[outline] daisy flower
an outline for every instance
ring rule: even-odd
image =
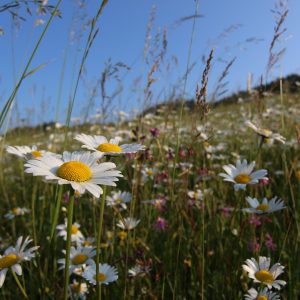
[[[17,216],[22,216],[30,212],[30,210],[26,208],[15,207],[15,208],[10,209],[8,213],[4,215],[4,217],[10,220],[15,218]]]
[[[85,279],[93,285],[97,284],[96,280],[97,281],[101,284],[105,284],[107,285],[112,282],[116,281],[118,278],[118,273],[116,268],[109,265],[105,263],[106,264],[99,264],[99,269],[98,280],[96,277],[96,264],[92,265],[87,268],[86,269],[82,275]]]
[[[123,210],[127,209],[127,207],[126,203],[128,203],[131,201],[132,197],[131,193],[127,192],[116,191],[112,191],[111,196],[107,196],[106,199],[106,205],[109,206],[115,206],[119,205]]]
[[[76,223],[76,222],[72,224],[71,231],[71,241],[75,243],[77,244],[75,245],[81,245],[84,240],[84,236],[83,235],[79,229],[81,224]],[[57,235],[61,237],[63,237],[64,240],[67,240],[67,219],[65,219],[65,223],[63,224],[57,225],[56,229],[60,231],[58,233]]]
[[[81,283],[77,281],[74,279],[72,283],[69,286],[69,298],[72,299],[84,300],[86,299],[86,295],[88,292],[88,288],[86,283],[82,282]]]
[[[144,150],[145,148],[143,145],[139,144],[125,144],[119,145],[120,139],[121,138],[116,138],[108,140],[103,136],[99,136],[95,135],[93,136],[84,134],[80,134],[75,137],[75,139],[80,142],[83,143],[82,148],[85,148],[92,151],[96,151],[101,153],[105,155],[113,155],[126,154],[135,153],[141,150]]]
[[[142,266],[138,264],[135,265],[135,266],[128,270],[128,276],[131,277],[143,276],[149,273],[150,273],[151,269],[151,267],[149,266]]]
[[[247,197],[246,200],[249,204],[252,207],[242,209],[244,212],[261,214],[266,213],[271,213],[285,208],[284,203],[281,199],[276,196],[269,201],[268,201],[267,197],[262,199],[261,203],[255,198]]]
[[[6,274],[9,268],[11,268],[13,272],[20,276],[22,275],[22,268],[20,264],[21,262],[25,261],[29,261],[33,258],[35,257],[35,251],[40,247],[38,246],[32,247],[26,250],[24,249],[31,243],[32,239],[31,241],[28,236],[25,240],[22,236],[18,238],[18,239],[15,247],[10,247],[6,249],[2,257],[0,254],[0,288],[2,287],[6,277]]]
[[[252,121],[247,120],[245,123],[245,125],[252,129],[261,137],[263,141],[266,140],[276,140],[284,144],[285,144],[286,138],[277,133],[273,133],[273,132],[267,129],[262,129],[264,128],[259,127],[251,122]]]
[[[75,269],[82,268],[84,269],[87,265],[93,265],[95,260],[91,259],[96,255],[96,251],[95,248],[89,247],[83,247],[79,246],[76,248],[72,246],[70,252],[70,259],[69,274],[73,273]],[[65,258],[63,259],[59,259],[57,260],[58,264],[61,264],[60,268],[59,266],[59,270],[60,270],[65,268],[66,259]],[[61,251],[65,254],[66,254],[66,250]]]
[[[219,176],[224,177],[224,181],[233,182],[234,184],[234,189],[237,190],[241,189],[245,189],[247,184],[255,184],[259,182],[259,180],[265,179],[269,179],[266,176],[268,172],[264,169],[259,170],[254,172],[253,171],[255,165],[254,161],[248,165],[247,161],[245,158],[242,162],[238,160],[235,166],[231,164],[223,166],[223,170],[224,169],[226,173],[220,173]]]
[[[36,146],[35,145],[31,147],[27,146],[8,146],[6,149],[7,152],[11,154],[15,155],[26,160],[42,157],[48,154],[53,155],[60,156],[58,155],[48,151],[42,150],[38,150]]]
[[[83,238],[85,239],[81,241],[81,246],[86,247],[93,247],[93,246],[95,242],[95,238],[91,237],[86,237],[88,238]]]
[[[282,266],[278,263],[274,264],[270,269],[270,258],[260,256],[258,263],[255,259],[256,258],[247,259],[245,262],[246,264],[242,266],[244,270],[249,273],[248,274],[249,278],[254,279],[255,284],[256,283],[261,283],[266,285],[270,289],[274,288],[280,290],[281,286],[287,285],[286,284],[286,282],[282,280],[278,280],[276,279],[279,275],[283,273],[284,267]]]
[[[263,290],[258,292],[256,289],[252,288],[251,289],[250,288],[245,296],[245,300],[280,300],[280,296],[276,293],[274,293],[268,290],[268,288],[264,288]]]
[[[133,229],[139,224],[140,220],[137,220],[137,219],[129,217],[119,221],[116,225],[120,228],[124,230],[131,230]]]
[[[82,194],[87,190],[94,196],[97,198],[103,193],[103,191],[99,184],[103,185],[116,186],[115,181],[118,181],[118,177],[123,177],[119,170],[115,170],[116,166],[113,162],[97,163],[100,157],[98,153],[82,152],[64,152],[61,158],[53,156],[42,157],[28,161],[25,165],[26,169],[25,172],[34,174],[32,176],[44,176],[46,180],[51,180],[55,181],[59,184],[70,184],[74,190]]]

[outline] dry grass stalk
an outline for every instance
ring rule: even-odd
[[[201,88],[200,90],[199,85],[197,85],[196,92],[196,107],[199,109],[200,113],[200,117],[202,118],[209,113],[210,109],[208,104],[206,100],[207,94],[208,75],[211,65],[211,61],[213,57],[213,54],[214,50],[212,49],[206,62],[206,65],[202,75]]]

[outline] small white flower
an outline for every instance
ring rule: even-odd
[[[144,150],[145,148],[143,145],[139,144],[125,144],[119,145],[120,139],[121,138],[116,138],[108,140],[107,139],[106,137],[102,136],[95,135],[93,136],[84,134],[80,134],[75,137],[76,141],[77,140],[83,143],[82,149],[83,148],[85,148],[92,151],[96,151],[101,153],[105,155],[117,155],[124,154],[135,153],[141,150]]]
[[[12,208],[8,213],[4,215],[4,217],[10,220],[13,219],[17,216],[22,216],[30,212],[30,210],[26,208],[14,207],[16,208]]]
[[[6,277],[6,274],[9,268],[11,268],[13,272],[20,276],[22,275],[22,268],[20,264],[21,262],[25,261],[29,261],[33,258],[35,257],[35,251],[40,247],[38,246],[32,247],[26,250],[25,249],[32,240],[30,240],[28,236],[24,241],[22,236],[18,238],[18,239],[15,247],[10,247],[6,249],[2,257],[0,254],[0,288],[2,287]]]
[[[136,220],[138,219],[127,217],[129,218],[126,218],[122,220],[120,220],[117,224],[118,227],[124,230],[131,230],[135,228],[140,222],[140,220]]]
[[[264,300],[280,300],[280,296],[276,293],[274,293],[268,290],[268,288],[264,288],[262,291],[258,292],[256,289],[252,288],[251,289],[250,288],[245,296],[245,300],[259,300],[257,299]]]
[[[98,280],[96,280],[96,264],[91,266],[87,267],[82,275],[83,277],[93,285],[97,285],[97,281],[101,284],[105,284],[107,285],[112,282],[116,281],[118,278],[118,273],[116,268],[109,265],[105,263],[106,264],[99,264],[99,269]]]
[[[143,276],[147,274],[151,271],[151,267],[150,266],[146,266],[142,267],[143,266],[136,264],[138,265],[136,265],[132,268],[128,270],[128,276],[132,277]]]
[[[76,269],[81,268],[85,269],[87,265],[93,265],[95,260],[91,259],[96,255],[96,251],[95,248],[89,247],[83,247],[79,246],[76,248],[72,246],[70,250],[70,263],[69,270],[70,276],[74,271]],[[57,263],[62,265],[59,267],[59,271],[60,270],[65,268],[66,259],[65,258],[63,259],[58,259]],[[61,251],[65,254],[66,254],[66,250]]]
[[[251,122],[252,121],[247,120],[245,123],[248,127],[254,130],[258,135],[262,137],[262,139],[272,140],[276,140],[284,144],[285,144],[286,138],[277,133],[273,133],[273,132],[267,129],[262,129],[264,128],[259,127]]]
[[[281,199],[276,196],[269,201],[267,198],[263,198],[263,199],[261,203],[255,198],[247,197],[246,200],[249,204],[252,207],[241,209],[244,211],[250,213],[255,213],[260,214],[267,213],[271,213],[285,208],[284,203]]]
[[[245,262],[246,264],[242,266],[244,270],[249,273],[248,274],[249,278],[253,279],[255,283],[261,283],[266,285],[270,289],[274,288],[280,290],[282,286],[286,285],[286,282],[282,280],[277,280],[276,278],[281,274],[284,272],[284,267],[278,263],[274,264],[270,269],[270,258],[260,256],[258,263],[255,258],[247,259]]]
[[[51,152],[43,150],[38,150],[38,149],[35,145],[31,147],[27,146],[8,146],[6,149],[7,152],[11,154],[15,155],[26,160],[42,157],[46,155],[54,155],[60,157],[60,155],[55,154]]]
[[[88,288],[86,283],[84,282],[79,282],[74,279],[72,283],[70,284],[69,285],[69,297],[68,299],[84,300],[86,299],[86,295],[88,292]]]
[[[118,177],[123,177],[119,170],[115,170],[116,166],[115,164],[110,162],[100,163],[96,162],[103,156],[98,153],[82,152],[64,152],[62,158],[60,158],[53,156],[45,156],[35,159],[27,161],[25,165],[26,169],[25,172],[34,174],[32,176],[44,176],[46,180],[50,180],[57,181],[58,184],[70,184],[74,190],[82,194],[87,190],[88,191],[97,198],[104,192],[99,185],[103,185],[116,186],[115,181],[118,181]]]
[[[260,179],[269,179],[266,176],[268,172],[264,169],[259,170],[254,172],[253,171],[255,165],[254,161],[248,165],[247,160],[244,159],[242,162],[239,160],[237,161],[236,166],[232,165],[233,164],[223,166],[223,170],[224,169],[226,173],[220,173],[219,176],[224,177],[224,181],[233,182],[235,190],[244,189],[245,189],[247,184],[251,184],[250,185],[258,183]]]
[[[81,245],[84,239],[84,237],[80,230],[79,231],[80,226],[81,225],[75,222],[76,223],[73,223],[71,230],[71,241],[75,243],[77,244],[75,245]],[[59,231],[57,235],[61,237],[63,237],[64,240],[67,240],[67,219],[65,219],[65,223],[63,224],[57,225],[56,229]]]
[[[112,191],[111,196],[107,196],[106,199],[106,205],[109,206],[120,206],[123,210],[127,209],[127,207],[126,203],[128,203],[131,201],[132,197],[131,193],[127,192],[116,191]]]

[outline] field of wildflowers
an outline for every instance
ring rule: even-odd
[[[299,186],[299,162],[297,158],[298,141],[294,132],[299,112],[296,102],[298,95],[288,95],[285,105],[281,105],[279,96],[274,95],[266,101],[266,107],[262,115],[256,112],[257,105],[254,101],[216,106],[199,124],[189,121],[194,112],[184,110],[182,124],[178,124],[178,112],[162,105],[155,113],[148,113],[141,118],[113,125],[85,125],[72,128],[68,133],[67,149],[63,151],[64,139],[63,128],[40,131],[36,128],[26,135],[15,130],[6,136],[7,146],[2,159],[1,186],[2,212],[1,237],[1,298],[10,300],[13,294],[30,298],[53,299],[68,297],[83,299],[95,296],[112,299],[240,299],[246,294],[246,299],[297,299],[299,286],[298,250]],[[262,116],[264,120],[264,127],[258,127]],[[181,132],[177,151],[177,131]]]
[[[300,295],[299,245],[300,189],[300,162],[298,153],[300,141],[299,116],[299,76],[281,78],[270,84],[253,88],[250,83],[248,90],[218,103],[214,101],[226,85],[224,81],[235,59],[229,62],[218,82],[212,101],[208,102],[207,87],[214,54],[213,48],[204,61],[202,77],[191,102],[177,95],[161,104],[150,106],[153,85],[157,80],[156,73],[166,54],[167,44],[165,32],[158,36],[151,49],[152,59],[148,64],[147,82],[143,90],[143,110],[129,119],[126,112],[116,110],[119,117],[114,120],[93,118],[88,120],[88,112],[76,120],[72,116],[78,85],[83,76],[85,63],[98,31],[97,23],[108,1],[103,0],[89,25],[90,29],[74,88],[71,93],[65,125],[55,122],[34,126],[18,126],[9,130],[4,126],[9,118],[18,91],[23,81],[44,66],[29,70],[33,58],[53,18],[61,15],[58,10],[61,0],[54,6],[45,1],[33,1],[44,14],[49,14],[49,18],[35,47],[9,98],[1,108],[0,121],[0,200],[0,299],[113,299],[176,299],[180,300],[197,299],[226,300],[230,299],[263,300],[298,299]],[[108,63],[100,81],[102,100],[102,116],[109,114],[111,97],[107,96],[105,86],[107,78],[114,76],[126,65]],[[268,74],[283,53],[274,51],[287,13],[282,4],[269,51]],[[29,2],[12,2],[0,6],[2,12],[20,5],[30,6]],[[190,66],[188,61],[186,73],[181,83],[185,90]],[[148,28],[151,32],[154,13],[150,19]],[[46,23],[41,19],[36,19],[37,26]],[[197,13],[185,20],[200,17]]]

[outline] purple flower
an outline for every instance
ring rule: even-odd
[[[261,219],[261,217],[253,214],[249,219],[249,224],[253,225],[254,227],[258,227],[262,224]]]
[[[153,138],[154,137],[158,137],[160,133],[158,128],[150,128],[149,130]]]
[[[269,249],[273,251],[275,251],[277,247],[278,246],[274,243],[272,238],[270,234],[267,233],[265,236],[265,246]]]
[[[155,225],[154,223],[154,228],[158,231],[164,231],[166,230],[168,226],[168,222],[163,218],[162,217],[158,217],[156,220]]]

